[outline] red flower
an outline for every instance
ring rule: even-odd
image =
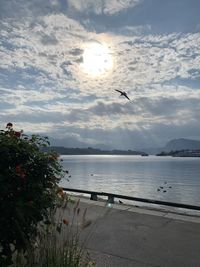
[[[13,124],[9,122],[8,124],[7,122],[6,128],[10,129],[11,128],[13,127]]]
[[[16,166],[16,173],[19,174],[22,172],[22,167],[21,169],[22,165],[20,165],[22,164]]]
[[[22,178],[24,179],[26,177],[26,173],[25,172],[22,168],[22,167],[21,163],[20,165],[17,165],[15,169],[16,169],[16,173]]]
[[[50,159],[55,161],[56,160],[57,160],[59,156],[57,154],[53,154],[49,156]]]
[[[63,198],[64,198],[66,194],[65,193],[62,188],[59,188],[57,192],[58,192],[59,195]]]
[[[69,221],[67,219],[63,219],[63,223],[66,225],[69,225]]]
[[[15,131],[14,134],[15,136],[19,138],[21,136],[21,132],[19,132]]]

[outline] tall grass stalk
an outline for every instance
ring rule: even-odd
[[[20,252],[16,252],[13,257],[14,261],[13,267],[90,267],[95,265],[91,259],[84,245],[80,242],[81,228],[77,218],[79,215],[80,210],[78,201],[73,208],[69,208],[69,198],[62,198],[61,202],[55,210],[51,211],[49,221],[41,224],[39,226],[37,238],[34,244],[29,247],[24,253]],[[65,216],[66,208],[68,211],[68,217],[66,220]],[[84,223],[91,224],[85,219]],[[82,213],[85,214],[86,212]]]

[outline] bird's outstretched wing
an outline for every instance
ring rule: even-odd
[[[114,90],[122,94],[123,92],[119,90],[116,89]]]
[[[130,99],[125,92],[124,96],[129,100],[130,100]]]

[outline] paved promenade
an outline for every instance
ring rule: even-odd
[[[97,267],[151,267],[200,267],[200,217],[194,216],[178,215],[178,214],[133,207],[134,206],[118,205],[115,204],[110,207],[105,207],[105,203],[101,202],[91,201],[83,198],[81,201],[81,208],[87,207],[87,218],[92,220],[92,225],[86,231],[93,233],[86,245],[92,256],[96,259]]]

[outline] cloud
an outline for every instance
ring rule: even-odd
[[[54,0],[50,1],[8,1],[2,0],[0,6],[1,28],[0,49],[0,122],[2,127],[7,121],[12,121],[29,132],[39,132],[72,140],[74,144],[102,144],[103,139],[108,146],[132,148],[150,143],[160,143],[179,135],[186,137],[198,136],[199,132],[200,67],[200,35],[196,15],[194,19],[196,27],[194,31],[190,30],[192,24],[184,31],[160,31],[158,23],[159,14],[152,18],[160,4],[156,1],[158,7],[151,2],[143,1],[61,1]],[[113,59],[114,67],[108,75],[103,75],[95,78],[84,72],[81,67],[83,60],[84,47],[91,41],[106,45]],[[115,89],[126,91],[131,98],[130,102],[119,96]],[[155,7],[155,12],[150,14],[145,13],[150,4]],[[177,8],[177,4],[164,3],[164,7],[170,9],[171,4]],[[119,138],[126,140],[118,146]],[[183,6],[187,6],[185,0]],[[195,6],[192,0],[191,5]]]
[[[79,56],[83,54],[84,50],[79,48],[76,48],[72,49],[69,53],[72,55],[77,56],[78,55]]]
[[[55,36],[48,35],[46,34],[42,34],[41,39],[41,43],[45,45],[57,45],[58,43],[58,41]]]
[[[198,73],[200,57],[200,50],[197,44],[200,39],[200,33],[183,34],[177,33],[166,35],[150,35],[152,34],[131,37],[134,35],[129,36],[116,33],[100,34],[92,32],[88,33],[86,29],[76,21],[62,14],[51,15],[41,17],[36,24],[27,21],[25,25],[23,23],[14,21],[9,23],[4,23],[4,44],[0,53],[2,58],[1,65],[2,69],[12,69],[13,74],[18,67],[18,71],[26,72],[30,69],[34,69],[43,74],[38,81],[44,84],[50,79],[54,87],[63,87],[63,85],[72,88],[80,88],[84,91],[89,90],[101,91],[103,95],[107,88],[122,87],[130,91],[130,85],[144,87],[151,84],[164,82],[172,80],[178,77],[183,79],[198,78]],[[81,38],[86,41],[95,40],[98,42],[107,41],[111,51],[114,61],[114,68],[112,74],[107,77],[92,79],[81,72],[80,65],[83,61],[82,55],[83,51],[83,47],[80,43]],[[118,81],[117,87],[114,81]],[[11,28],[12,25],[12,33],[9,33]],[[26,77],[31,75],[26,73]],[[75,35],[78,31],[79,35]],[[23,43],[23,46],[19,45]]]
[[[137,5],[142,1],[140,0],[119,0],[121,1],[116,0],[112,0],[108,1],[100,0],[92,1],[94,0],[79,0],[77,1],[69,0],[68,3],[70,9],[77,12],[87,14],[94,14],[98,15],[103,14],[107,14],[112,15],[127,9],[130,8],[131,8]]]
[[[98,101],[96,105],[91,106],[88,110],[90,112],[98,116],[107,116],[121,114],[132,114],[137,113],[133,110],[135,109],[134,105],[129,104],[115,103],[106,104],[102,102]]]

